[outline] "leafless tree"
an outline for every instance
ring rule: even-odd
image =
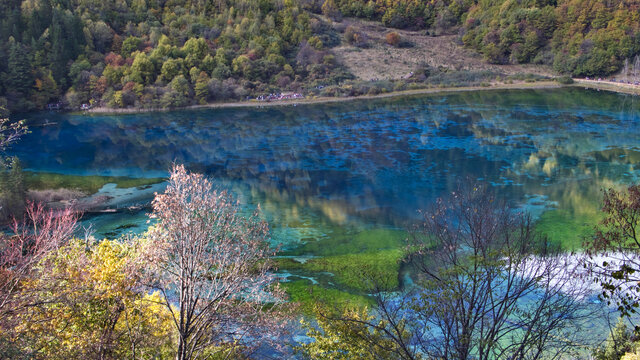
[[[19,296],[21,282],[30,276],[35,265],[48,254],[70,239],[75,230],[79,214],[71,209],[59,210],[46,210],[42,204],[28,203],[23,220],[14,219],[12,226],[12,234],[0,234],[0,326],[3,321],[24,303],[25,299]]]
[[[296,60],[299,65],[304,67],[310,64],[316,64],[321,63],[323,58],[326,54],[325,52],[317,50],[310,45],[307,41],[301,41],[300,48],[296,56]]]
[[[235,353],[255,350],[262,340],[275,339],[285,323],[277,315],[282,307],[283,295],[274,283],[275,277],[269,272],[270,266],[269,258],[273,253],[266,244],[270,233],[267,224],[260,219],[259,209],[253,215],[245,217],[240,212],[239,206],[226,191],[216,191],[204,176],[187,172],[182,164],[173,167],[168,186],[164,194],[157,194],[153,202],[153,214],[159,221],[156,227],[150,232],[147,253],[150,269],[150,285],[162,293],[165,305],[171,313],[179,335],[177,347],[177,359],[182,360],[199,358],[216,349],[229,356]]]
[[[631,319],[640,305],[640,253],[640,185],[631,185],[624,192],[611,189],[605,191],[602,210],[605,216],[601,222],[596,228],[594,236],[586,241],[585,245],[588,256],[584,262],[585,267],[591,272],[592,278],[601,288],[603,297],[610,304],[616,304],[621,314]],[[640,333],[640,327],[636,325],[635,331]]]
[[[439,199],[433,209],[422,213],[422,222],[411,231],[406,260],[415,270],[415,284],[402,295],[376,292],[375,320],[368,323],[375,334],[382,334],[394,344],[382,350],[383,354],[394,353],[400,359],[529,359],[554,358],[580,346],[580,327],[584,320],[595,314],[584,300],[591,290],[579,277],[578,263],[569,257],[552,253],[545,239],[537,235],[529,218],[515,212],[480,186],[463,188],[445,199]],[[379,342],[371,345],[374,350],[390,342]],[[335,320],[348,322],[354,320],[341,318]]]

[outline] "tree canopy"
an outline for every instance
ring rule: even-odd
[[[293,78],[287,83],[294,91],[309,79],[337,81],[344,73],[331,71],[336,66],[319,55],[312,64],[299,64],[295,61],[300,45],[313,36],[319,22],[299,1],[263,0],[259,1],[231,0],[211,2],[184,0],[164,2],[133,0],[114,2],[43,0],[5,1],[0,8],[0,97],[6,97],[11,108],[21,110],[42,108],[50,102],[64,100],[73,108],[85,103],[100,103],[115,107],[162,107],[185,106],[193,103],[244,97],[248,93],[276,91],[279,78]],[[178,75],[184,75],[191,95],[202,71],[209,79],[199,91],[199,99],[181,96],[171,83]],[[316,36],[321,51],[323,42]],[[205,84],[209,91],[202,91]]]
[[[418,29],[434,35],[456,33],[465,45],[482,53],[487,61],[494,63],[536,63],[553,65],[558,72],[583,76],[606,75],[620,70],[625,62],[640,53],[640,11],[636,0],[530,0],[517,2],[509,0],[489,1],[452,0],[430,1],[406,0],[397,1],[383,0],[223,0],[210,3],[196,0],[99,2],[88,0],[12,0],[0,4],[0,97],[6,98],[11,108],[17,110],[40,109],[51,102],[62,100],[74,108],[85,102],[116,107],[167,108],[287,90],[297,90],[340,82],[350,76],[333,58],[326,48],[335,44],[335,36],[325,22],[341,19],[343,15],[378,20],[388,27]],[[169,84],[179,75],[183,75],[188,82],[189,96],[183,96]],[[207,84],[201,79],[197,97],[192,96],[202,71],[208,78]]]

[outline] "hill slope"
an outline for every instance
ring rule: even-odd
[[[498,64],[533,63],[553,65],[558,72],[590,76],[610,74],[621,69],[625,60],[632,59],[640,53],[640,1],[635,0],[430,0],[326,0],[323,10],[334,17],[343,15],[360,17],[380,21],[387,26],[406,29],[422,29],[433,34],[447,33],[460,28],[458,34],[466,46],[478,50],[489,62]]]
[[[85,102],[114,107],[163,108],[237,99],[286,90],[297,91],[341,83],[346,79],[402,78],[421,65],[442,66],[459,70],[487,70],[510,74],[523,71],[548,74],[552,67],[557,72],[591,76],[608,74],[620,70],[626,60],[634,71],[640,70],[640,63],[634,68],[634,58],[640,51],[640,0],[365,0],[131,0],[109,1],[87,0],[8,0],[0,3],[0,105],[7,105],[14,110],[40,109],[61,99],[75,109]],[[334,19],[353,16],[379,21],[356,24],[358,29],[348,26],[354,21],[332,22],[319,13]],[[388,27],[403,28],[392,35],[380,23]],[[541,67],[522,67],[528,63],[545,65]],[[408,42],[408,46],[398,43],[399,39]]]

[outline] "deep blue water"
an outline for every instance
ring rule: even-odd
[[[581,206],[597,206],[600,188],[638,181],[640,174],[640,101],[633,96],[573,88],[557,89],[470,92],[299,106],[197,110],[110,116],[39,113],[27,115],[32,132],[12,149],[27,170],[79,174],[122,175],[136,177],[165,176],[172,162],[185,163],[192,170],[208,174],[223,186],[232,188],[242,201],[250,205],[261,204],[273,226],[276,240],[294,247],[301,239],[329,236],[336,227],[354,230],[370,227],[402,227],[415,218],[417,209],[425,207],[465,179],[488,183],[509,199],[536,212],[551,208],[579,211]],[[105,233],[127,222],[143,223],[144,215],[139,214],[129,219],[118,217],[94,218],[100,232]]]

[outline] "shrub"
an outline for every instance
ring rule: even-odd
[[[566,75],[564,76],[563,76],[556,78],[556,81],[561,84],[565,84],[566,85],[575,83],[574,82],[574,81],[570,76]]]
[[[345,29],[344,36],[345,40],[350,44],[359,47],[366,47],[368,44],[368,37],[353,26],[349,26]]]
[[[398,48],[401,43],[401,39],[400,35],[396,32],[391,32],[387,34],[385,38],[387,44]]]

